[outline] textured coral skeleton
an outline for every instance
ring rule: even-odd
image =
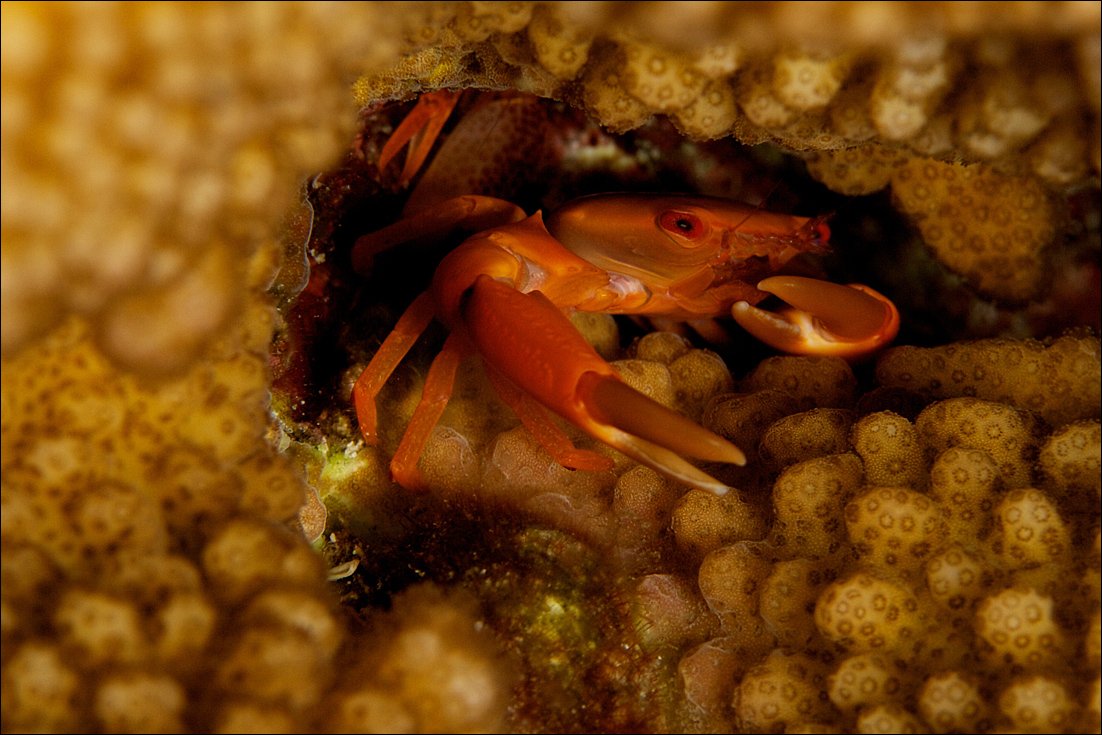
[[[695,730],[870,729],[1098,731],[1100,714],[1099,355],[1098,320],[1099,4],[946,4],[468,3],[421,4],[7,4],[2,5],[2,546],[2,725],[4,730],[183,731]],[[810,173],[839,194],[892,197],[917,253],[884,275],[889,286],[941,283],[923,344],[892,349],[867,371],[833,360],[771,358],[743,373],[669,333],[651,332],[618,358],[624,376],[733,441],[760,449],[761,467],[728,477],[739,491],[721,498],[683,488],[623,461],[599,478],[555,473],[523,433],[506,428],[490,450],[496,474],[482,476],[455,433],[437,437],[425,452],[440,493],[422,505],[404,505],[367,453],[279,438],[268,416],[269,345],[280,320],[266,291],[279,267],[282,232],[302,181],[333,165],[355,133],[358,106],[406,99],[442,87],[516,90],[562,100],[616,132],[635,131],[657,115],[694,140],[767,141],[806,161]],[[357,572],[335,588],[295,520],[311,487],[330,504],[329,561],[361,560]],[[903,318],[920,310],[922,295],[910,293]]]

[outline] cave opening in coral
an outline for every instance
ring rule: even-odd
[[[826,256],[804,255],[789,270],[841,282],[868,282],[890,294],[903,284],[884,283],[882,273],[907,254],[918,269],[929,265],[922,251],[914,252],[915,232],[895,211],[886,192],[857,197],[837,194],[810,176],[803,161],[768,142],[749,147],[731,138],[700,143],[685,137],[666,118],[654,118],[638,129],[611,135],[583,112],[560,102],[526,95],[467,90],[445,129],[442,142],[473,108],[485,121],[484,135],[465,160],[449,161],[451,171],[484,158],[494,160],[477,174],[456,174],[452,194],[472,193],[503,198],[530,212],[552,210],[561,203],[589,194],[617,191],[687,193],[724,197],[767,210],[827,218],[834,251]],[[285,323],[272,348],[277,413],[287,426],[303,430],[335,407],[349,407],[346,369],[370,356],[407,304],[428,286],[436,262],[466,236],[466,232],[381,253],[369,277],[354,273],[349,254],[357,238],[395,221],[419,179],[406,188],[395,181],[400,162],[381,174],[375,164],[379,149],[416,101],[382,103],[364,110],[357,139],[337,168],[317,175],[305,187],[299,227],[288,230],[286,264],[274,287]],[[736,370],[745,371],[773,352],[728,322],[702,336],[683,325],[678,328],[696,344],[716,351]],[[499,121],[508,113],[478,107],[526,96],[525,129]],[[617,318],[621,349],[655,327],[638,319]],[[442,343],[442,330],[436,329],[419,345],[411,363],[424,367]],[[905,319],[901,341],[917,345],[932,342],[932,330]],[[302,263],[308,262],[309,282],[302,280]]]

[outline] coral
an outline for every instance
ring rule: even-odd
[[[826,106],[838,91],[849,72],[852,59],[848,54],[832,55],[790,51],[776,54],[773,60],[773,88],[777,97],[782,103],[795,110],[805,111]]]
[[[699,566],[698,581],[701,592],[709,607],[719,618],[721,627],[727,636],[743,635],[759,621],[759,597],[763,583],[769,574],[771,565],[760,546],[750,542],[741,542],[716,549],[703,558]]]
[[[972,398],[952,398],[932,404],[917,417],[915,426],[930,454],[935,455],[953,447],[983,450],[991,457],[1007,487],[1016,488],[1029,485],[1035,438],[1040,428],[1032,414],[998,403]]]
[[[677,488],[665,478],[649,468],[638,465],[620,475],[613,489],[612,511],[616,519],[613,544],[616,553],[624,558],[627,565],[634,563],[642,567],[648,566],[642,559],[648,559],[652,562],[654,539],[661,537],[669,526],[672,509],[679,498]]]
[[[393,610],[366,644],[374,649],[342,682],[330,697],[328,728],[337,730],[394,727],[404,730],[491,731],[500,730],[515,672],[514,665],[498,648],[489,632],[479,626],[478,602],[459,593],[449,595],[430,585],[412,588],[396,599]]]
[[[316,15],[306,7],[256,7],[244,25],[216,5],[183,16],[181,6],[148,4],[119,8],[4,7],[4,234],[3,537],[5,617],[23,621],[5,631],[3,727],[151,732],[297,723],[302,709],[316,702],[335,653],[335,608],[322,589],[323,564],[301,539],[274,524],[293,523],[305,493],[301,470],[266,446],[267,354],[275,313],[260,297],[274,265],[269,213],[293,202],[288,179],[335,152],[353,117],[343,92],[318,81],[331,71],[323,51],[293,30]],[[200,689],[217,702],[224,687],[240,700],[194,715],[188,700]],[[200,112],[213,83],[219,91],[218,118]],[[47,68],[54,92],[42,99],[34,81]],[[53,579],[49,609],[30,591]],[[287,103],[258,116],[257,109],[274,93]],[[205,660],[221,649],[226,659],[213,677]],[[350,51],[360,43],[337,30],[331,40]],[[19,121],[18,109],[42,122],[38,131]],[[272,37],[295,40],[274,57]],[[28,171],[29,177],[15,188],[8,171]],[[232,26],[257,34],[252,41],[227,33]],[[325,109],[332,122],[319,126],[314,115]],[[313,670],[314,685],[303,687],[303,674]],[[238,616],[229,608],[252,598]],[[226,71],[217,82],[203,69]]]
[[[731,128],[737,118],[737,110],[734,91],[725,80],[706,80],[700,95],[691,103],[685,107],[674,112],[671,118],[678,129],[685,135],[698,140],[706,140],[720,138]]]
[[[821,696],[825,674],[825,666],[803,653],[787,653],[778,649],[769,654],[763,662],[749,671],[741,680],[732,703],[738,725],[747,732],[771,732],[796,724],[830,719],[833,707]]]
[[[947,514],[948,532],[954,539],[962,543],[969,543],[986,536],[992,523],[991,513],[996,501],[996,493],[1001,487],[1002,480],[999,469],[991,455],[980,449],[966,449],[962,447],[952,447],[937,455],[930,472],[930,495],[936,499]]]
[[[47,729],[64,730],[76,728],[85,719],[78,702],[85,683],[72,665],[66,663],[59,647],[47,642],[28,642],[13,653],[5,657],[2,678],[5,726],[14,729]]]
[[[1004,665],[1033,668],[1052,666],[1071,651],[1066,635],[1053,617],[1053,599],[1032,590],[1011,587],[986,598],[980,603],[976,616],[976,631],[989,647],[988,655]]]
[[[849,364],[840,358],[781,356],[766,358],[743,380],[740,387],[747,392],[769,389],[778,390],[794,398],[802,411],[814,408],[843,408],[852,406],[856,391],[856,379]]]
[[[696,141],[771,143],[805,157],[809,171],[837,194],[868,195],[886,188],[934,259],[988,297],[1060,311],[1060,263],[1085,263],[1074,275],[1097,290],[1096,202],[1100,151],[1098,3],[1006,4],[996,13],[975,4],[497,3],[419,4],[2,4],[2,511],[2,724],[4,731],[661,730],[1098,730],[1099,712],[1099,339],[1078,333],[894,347],[871,368],[811,357],[722,361],[671,334],[649,333],[618,366],[628,380],[743,445],[752,466],[722,470],[734,490],[722,499],[690,493],[617,455],[607,474],[568,473],[486,407],[486,391],[470,381],[428,445],[423,468],[440,493],[410,500],[391,494],[382,454],[351,445],[347,407],[330,405],[308,429],[268,416],[272,334],[282,326],[272,302],[295,290],[289,267],[269,294],[281,258],[306,259],[326,221],[312,205],[293,209],[356,134],[357,111],[443,87],[530,91],[588,113],[609,132],[635,131],[635,169],[679,154],[721,193],[755,177],[700,145],[656,142],[674,128]],[[331,506],[328,534],[315,519],[310,535],[348,575],[330,585],[325,563],[299,532],[298,511],[310,482]],[[587,332],[611,358],[624,356],[606,321]],[[421,383],[415,374],[387,399],[400,417]],[[375,140],[363,135],[350,154],[373,161]],[[946,532],[897,536],[900,521]],[[760,200],[786,186],[765,177]]]
[[[100,593],[71,589],[58,603],[53,622],[61,647],[90,667],[135,665],[144,662],[150,655],[150,643],[142,627],[139,609],[129,601]]]
[[[854,196],[874,193],[889,185],[894,174],[908,159],[894,149],[878,145],[870,145],[836,150],[817,151],[807,155],[808,170],[817,179],[836,192]]]
[[[458,9],[453,24],[453,28],[457,35],[465,40],[475,42],[484,40],[496,33],[511,33],[521,30],[531,22],[533,8],[530,4],[521,2],[468,2]]]
[[[704,730],[708,725],[718,729],[731,728],[729,712],[730,688],[729,683],[745,674],[749,667],[746,661],[764,654],[763,650],[751,651],[740,649],[737,643],[725,638],[714,638],[689,650],[678,662],[678,673],[685,695],[684,713],[680,722],[675,720],[675,724],[683,724],[685,730]]]
[[[848,503],[845,510],[847,532],[855,550],[861,559],[880,568],[892,570],[901,575],[918,573],[928,558],[945,537],[947,525],[944,512],[935,501],[920,493],[902,488],[882,488],[872,487]]]
[[[784,129],[794,120],[796,113],[777,97],[772,83],[773,79],[772,70],[763,64],[757,64],[744,70],[738,79],[737,99],[741,110],[749,121],[760,128]]]
[[[675,52],[638,41],[631,40],[622,42],[623,56],[623,77],[625,90],[653,112],[670,113],[686,107],[700,96],[705,80],[693,67],[689,59]]]
[[[851,411],[843,409],[819,408],[785,417],[773,423],[762,436],[759,452],[765,461],[780,466],[785,466],[810,457],[823,456],[844,452],[849,448],[848,437],[853,418]]]
[[[847,453],[805,460],[788,468],[778,477],[772,492],[775,517],[771,541],[784,556],[797,555],[813,559],[831,555],[842,549],[845,539],[844,509],[849,499],[863,483],[861,463],[853,453]]]
[[[183,6],[154,4],[84,10],[24,4],[4,9],[5,164],[25,175],[17,186],[5,175],[3,269],[26,277],[5,280],[3,346],[7,355],[73,312],[87,316],[96,326],[97,343],[113,359],[139,372],[176,372],[197,358],[203,346],[227,324],[241,300],[242,251],[251,252],[263,242],[268,212],[289,207],[294,191],[282,183],[336,152],[353,119],[343,93],[319,81],[332,71],[333,54],[310,43],[296,28],[326,19],[303,6],[255,8],[235,25],[251,30],[252,38],[199,30],[202,25],[229,28],[236,20],[224,7],[209,7],[188,23]],[[372,44],[357,40],[346,25],[334,24],[331,48],[370,59]],[[234,69],[217,80],[218,115],[208,119],[197,113],[211,94],[210,68]],[[268,43],[274,34],[290,41],[278,56]],[[286,102],[259,116],[255,110],[277,96]],[[51,94],[39,95],[37,79],[50,78]],[[354,25],[370,21],[375,11],[367,5]],[[257,44],[257,54],[238,54],[247,43]],[[75,40],[66,33],[69,26],[81,29]],[[149,319],[166,326],[148,331]],[[333,122],[318,126],[319,114]]]
[[[1046,487],[1068,513],[1087,516],[1097,515],[1102,491],[1102,470],[1102,454],[1102,432],[1098,420],[1085,420],[1067,424],[1055,430],[1039,449],[1038,462],[1045,479]]]
[[[1000,535],[996,547],[1008,568],[1013,569],[1031,567],[1046,564],[1062,564],[1068,561],[1070,553],[1070,539],[1068,530],[1059,513],[1045,493],[1032,488],[1010,491],[995,508],[996,526]]]
[[[946,44],[940,38],[905,42],[893,51],[888,60],[878,71],[869,98],[869,116],[877,132],[885,139],[891,141],[904,141],[913,138],[928,124],[930,115],[953,81],[953,66]]]
[[[1032,341],[993,339],[926,348],[904,345],[888,349],[877,363],[877,378],[882,385],[903,388],[916,392],[928,399],[959,397],[965,396],[1006,403],[1034,412],[1050,424],[1056,426],[1081,419],[1098,418],[1102,396],[1100,345],[1098,337],[1059,337],[1048,344]],[[1043,383],[1036,379],[1044,375]]]
[[[1056,231],[1055,212],[1042,185],[1032,178],[1004,176],[981,166],[968,167],[936,162],[915,160],[896,169],[892,178],[892,192],[902,210],[917,224],[927,245],[948,268],[963,275],[982,293],[1009,301],[1027,301],[1037,297],[1046,268],[1042,251],[1052,240]]]
[[[983,556],[969,548],[977,536],[968,536],[960,542],[969,546],[952,544],[930,558],[925,567],[927,589],[935,601],[957,618],[970,622],[979,602],[992,593],[1001,576]]]
[[[639,359],[668,365],[691,350],[691,343],[683,337],[675,333],[666,331],[656,331],[648,334],[637,340],[631,347],[630,352]]]
[[[923,718],[935,732],[982,732],[991,729],[992,714],[991,709],[976,682],[956,671],[944,671],[929,677],[923,684],[918,696],[918,708]]]
[[[815,617],[817,626],[823,634],[847,650],[856,653],[870,653],[875,652],[898,653],[915,644],[922,635],[923,623],[920,613],[920,602],[908,587],[890,578],[886,574],[858,571],[830,585],[816,603]]]
[[[1093,489],[1097,495],[1102,482],[1094,469],[1099,466],[1100,425],[1097,420],[1077,422],[1063,426],[1047,439],[1040,451],[1039,462],[1052,487],[1066,493],[1076,491],[1088,492]]]
[[[914,426],[907,419],[888,411],[876,413],[863,417],[852,428],[851,442],[864,464],[866,478],[870,484],[885,486],[921,489],[925,484],[927,474],[924,455]]]
[[[842,711],[851,713],[872,706],[894,702],[914,688],[911,677],[890,658],[876,653],[860,653],[845,657],[828,677],[827,690],[831,702]]]
[[[565,24],[557,16],[556,10],[552,5],[536,8],[526,29],[535,56],[540,65],[556,77],[564,80],[573,78],[586,63],[591,39],[588,34],[577,27]]]
[[[737,446],[752,450],[757,447],[765,430],[775,422],[795,412],[796,402],[787,395],[775,390],[767,389],[750,393],[717,395],[709,404],[701,422],[711,430],[728,439]]]
[[[593,53],[593,60],[582,73],[582,93],[586,108],[599,118],[608,130],[616,133],[634,129],[645,123],[652,115],[649,107],[627,92],[624,69],[620,50],[611,48]]]
[[[855,732],[862,733],[881,733],[885,732],[902,733],[925,733],[926,729],[924,724],[917,715],[901,705],[896,703],[874,705],[862,710],[856,719]]]
[[[667,574],[650,574],[643,577],[636,587],[632,601],[635,621],[642,645],[655,649],[667,646],[680,648],[708,637],[715,632],[715,623],[697,589],[690,581],[677,575]]]
[[[727,392],[733,389],[734,383],[726,363],[716,354],[708,350],[696,349],[678,357],[669,363],[669,369],[677,403],[677,408],[690,417],[699,420],[708,401],[717,394]]]
[[[673,384],[673,379],[668,365],[658,361],[634,359],[617,360],[612,363],[618,374],[627,384],[665,406],[672,408],[677,405],[677,397]]]
[[[670,526],[679,549],[696,559],[729,543],[746,540],[757,540],[765,536],[767,526],[765,507],[732,494],[718,497],[703,490],[692,490],[679,498],[671,513]]]
[[[780,646],[793,649],[808,648],[818,638],[813,615],[815,603],[825,587],[837,575],[837,567],[829,560],[815,560],[804,558],[775,562],[769,575],[761,585],[759,600],[759,613]]]
[[[764,511],[760,506],[750,503],[734,494],[718,497],[710,492],[694,489],[684,494],[677,502],[673,509],[670,523],[677,546],[690,555],[698,558],[724,545],[743,540],[757,540],[763,537],[767,529]]]
[[[178,733],[183,727],[187,696],[179,682],[167,675],[129,672],[110,676],[101,684],[96,694],[93,710],[106,731],[125,733]]]
[[[1080,707],[1072,695],[1062,683],[1041,675],[1019,679],[1008,686],[999,699],[999,708],[1018,732],[1052,732],[1077,729]]]

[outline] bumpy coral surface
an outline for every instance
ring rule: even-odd
[[[214,732],[588,730],[621,731],[1100,731],[1100,438],[1099,257],[1099,4],[792,3],[462,3],[2,5],[2,446],[0,724],[5,731]],[[653,187],[656,174],[676,173],[669,185],[838,212],[833,267],[887,291],[903,309],[903,341],[869,366],[816,358],[774,357],[741,341],[737,351],[598,317],[577,324],[630,384],[736,442],[752,457],[748,468],[711,468],[736,490],[721,498],[680,487],[616,454],[606,473],[569,472],[553,463],[495,400],[476,365],[464,365],[457,394],[421,459],[432,490],[415,498],[390,483],[385,464],[419,393],[423,353],[382,398],[390,432],[378,452],[358,445],[346,389],[422,269],[358,285],[341,281],[338,243],[395,216],[403,198],[383,171],[361,179],[330,174],[342,153],[370,169],[405,100],[443,87],[526,93],[550,100],[548,118],[518,117],[504,150],[543,124],[528,165],[565,197],[575,183]],[[327,332],[339,294],[353,294],[364,322]],[[365,213],[330,212],[323,204],[365,202]],[[327,359],[332,374],[324,391],[314,369]]]

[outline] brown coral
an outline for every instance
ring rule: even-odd
[[[902,575],[918,572],[929,557],[942,543],[947,527],[944,511],[927,496],[902,488],[879,488],[873,487],[860,494],[846,506],[846,524],[849,537],[860,557],[867,562]]]
[[[980,604],[976,618],[977,632],[989,646],[988,654],[1001,664],[1033,669],[1053,665],[1070,651],[1069,640],[1055,620],[1052,599],[1031,589],[1009,588],[987,598]]]
[[[788,416],[772,424],[763,435],[760,447],[760,454],[764,460],[778,466],[786,466],[806,458],[840,453],[848,449],[848,437],[853,418],[852,412],[844,409],[832,409],[820,408]]]
[[[850,713],[875,705],[894,702],[914,688],[912,678],[889,657],[876,653],[859,653],[845,657],[828,677],[828,694],[833,704],[841,710]]]
[[[915,391],[929,399],[966,396],[1008,403],[1034,412],[1054,426],[1081,419],[1097,418],[1102,397],[1102,386],[1099,339],[1095,338],[1061,337],[1048,344],[1031,341],[993,339],[928,348],[901,346],[889,349],[877,362],[877,377],[881,384]]]
[[[927,472],[922,451],[915,428],[908,420],[892,412],[878,412],[864,417],[853,426],[851,440],[857,453],[863,460],[868,483],[876,485],[922,489],[925,484]]]
[[[744,676],[732,703],[739,726],[750,732],[769,732],[808,721],[830,719],[832,707],[821,695],[825,673],[823,664],[804,654],[785,652],[778,648],[760,664]]]
[[[1006,177],[983,167],[964,167],[930,161],[916,160],[896,169],[892,179],[892,190],[902,209],[916,222],[926,243],[947,267],[965,276],[983,293],[1011,301],[1027,301],[1037,296],[1045,270],[1042,250],[1052,241],[1055,233],[1055,213],[1043,187],[1031,178]]]
[[[923,684],[918,697],[918,708],[923,718],[935,732],[958,732],[965,731],[982,732],[990,729],[992,717],[991,710],[976,682],[956,671],[944,671],[929,677]]]
[[[788,468],[778,477],[772,492],[775,518],[771,540],[783,555],[788,557],[796,555],[812,559],[831,555],[843,548],[845,537],[844,509],[849,500],[862,484],[863,478],[860,461],[852,452],[805,460]]]
[[[994,460],[1004,482],[1011,488],[1025,487],[1029,484],[1035,437],[1038,432],[1037,422],[1032,415],[998,403],[969,398],[955,398],[938,402],[925,409],[916,420],[916,428],[928,452],[935,455],[952,447],[961,447],[983,450]]]
[[[848,651],[856,653],[886,652],[890,654],[899,652],[915,644],[922,634],[924,623],[919,600],[909,588],[884,574],[858,571],[832,584],[817,601],[815,617],[816,623],[822,633]]]

